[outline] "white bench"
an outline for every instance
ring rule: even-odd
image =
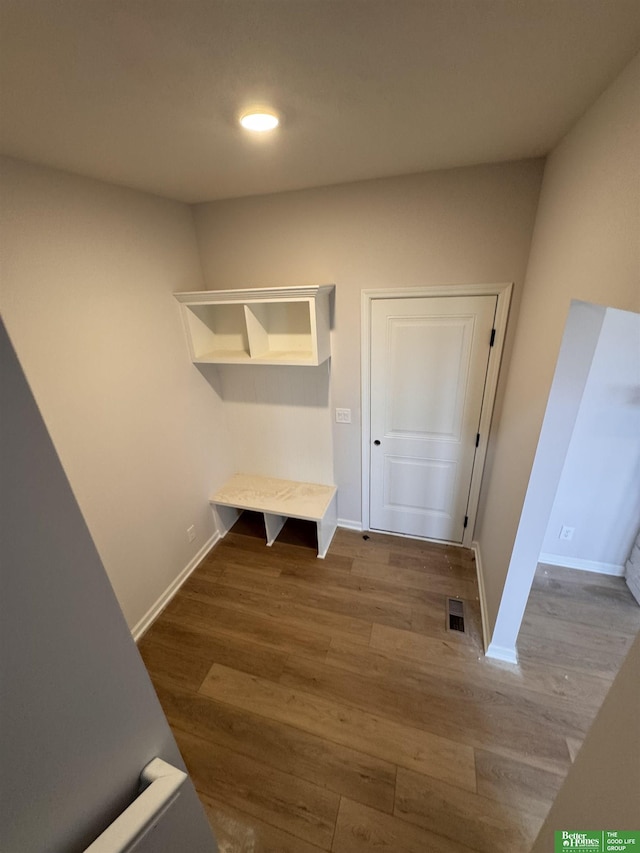
[[[220,535],[225,536],[243,510],[257,511],[264,514],[267,545],[271,546],[289,517],[314,521],[317,527],[318,557],[324,559],[337,527],[336,487],[246,474],[236,474],[209,499],[214,510]]]

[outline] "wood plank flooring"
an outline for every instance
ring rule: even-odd
[[[211,552],[138,644],[223,853],[367,853],[373,851],[509,853],[528,850],[640,624],[640,612],[622,580],[541,566],[536,577],[518,645],[518,667],[484,659],[473,555],[467,550],[395,537],[338,530],[325,561],[317,561],[312,526],[291,521],[270,549],[248,515]],[[446,630],[446,596],[465,599],[467,633]]]

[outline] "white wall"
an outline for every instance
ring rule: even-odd
[[[214,533],[207,497],[227,473],[218,398],[189,360],[174,291],[203,287],[190,210],[188,206],[3,158],[1,223],[3,256],[0,301],[6,326],[130,627],[138,623]],[[189,544],[185,531],[195,523],[197,539]]]
[[[576,299],[633,311],[640,307],[638,272],[640,268],[640,207],[637,200],[640,165],[640,60],[638,56],[594,104],[550,156],[546,166],[512,358],[509,369],[499,430],[496,437],[494,463],[486,483],[476,531],[482,554],[489,620],[499,646],[514,648],[520,618],[509,618],[524,609],[564,459],[548,478],[544,506],[537,509],[535,534],[519,523],[570,301]],[[527,558],[512,558],[517,533],[528,537]],[[508,572],[511,589],[503,601],[502,620],[495,621]]]
[[[622,575],[625,561],[631,550],[640,520],[640,315],[615,309],[607,309],[583,394],[542,547],[541,561],[572,567],[597,569]],[[569,541],[558,538],[562,525],[575,528],[573,539]]]
[[[332,423],[335,479],[338,489],[338,512],[342,521],[361,522],[360,323],[362,289],[515,281],[513,316],[517,313],[542,171],[542,161],[525,161],[378,180],[312,190],[218,202],[196,206],[195,219],[207,286],[211,289],[336,283],[335,329],[332,336],[331,405],[352,409],[352,424],[335,424],[332,416],[318,420],[317,432],[308,436],[308,453],[312,455],[319,436]],[[273,434],[276,422],[285,430],[281,435],[281,446],[262,444],[276,466],[284,465],[287,447],[309,428],[309,419],[292,411],[286,424],[275,407],[264,406],[260,409],[260,423],[265,435]],[[509,357],[513,327],[506,342],[505,361]],[[500,409],[501,392],[499,388],[496,410]]]
[[[218,375],[212,382],[223,403],[222,408],[228,435],[225,451],[237,472],[332,485],[334,480],[331,419],[329,405],[330,367],[326,361],[323,365],[311,367],[260,365],[226,365],[208,369],[204,366],[203,373],[210,378],[213,371]]]

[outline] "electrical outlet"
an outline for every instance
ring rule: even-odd
[[[187,530],[187,537],[189,542],[193,542],[195,540],[196,536],[195,526],[191,525]]]
[[[351,409],[343,408],[336,408],[335,413],[336,423],[351,423]]]
[[[562,526],[559,535],[560,540],[568,541],[572,540],[576,528],[566,526]]]

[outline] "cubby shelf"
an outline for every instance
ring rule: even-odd
[[[331,285],[190,292],[173,294],[180,303],[185,330],[192,360],[197,363],[269,364],[286,365],[320,365],[330,356],[330,298],[335,286]]]

